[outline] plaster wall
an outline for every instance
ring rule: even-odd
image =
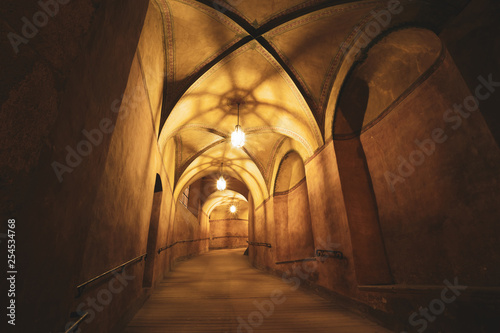
[[[314,256],[314,243],[311,225],[311,220],[308,197],[307,184],[305,178],[291,190],[281,194],[275,194],[273,199],[274,203],[274,216],[276,240],[276,253],[277,261],[281,261],[302,259]]]
[[[500,51],[500,41],[497,37],[500,33],[500,26],[498,18],[500,14],[500,2],[493,0],[472,0],[459,15],[452,20],[443,31],[439,32],[439,37],[445,44],[467,85],[472,93],[478,84],[478,75],[486,76],[491,74],[496,82],[500,81],[500,61],[497,56]],[[480,111],[497,144],[500,145],[500,114],[497,109],[500,104],[500,94],[497,92],[490,95],[488,99],[482,101]]]
[[[248,220],[238,219],[219,219],[217,220],[210,220],[210,239],[209,249],[235,248],[247,247],[248,233]]]
[[[249,246],[249,260],[256,267],[268,270],[274,266],[276,255],[276,251],[274,223],[273,207],[274,205],[273,198],[270,198],[257,207],[253,212],[253,214],[249,213],[249,241],[260,243],[264,243],[271,244],[271,247],[252,245]],[[250,211],[252,210],[253,204],[249,206]]]
[[[209,240],[208,227],[206,223],[202,223],[203,219],[197,217],[187,208],[177,201],[173,227],[172,244],[177,241],[189,241],[177,244],[168,250],[172,265],[178,258],[185,258],[208,251]]]
[[[382,229],[393,275],[398,283],[419,284],[441,284],[443,278],[459,276],[461,281],[469,285],[496,285],[500,276],[497,263],[500,254],[495,244],[499,229],[496,217],[500,215],[497,204],[500,200],[499,175],[500,152],[480,112],[468,112],[463,106],[465,118],[452,110],[454,105],[464,105],[464,101],[471,94],[449,55],[439,69],[375,127],[368,130],[361,136],[376,194]],[[387,171],[399,176],[398,181],[387,182]],[[410,161],[419,162],[414,166]],[[419,146],[416,142],[425,142]]]
[[[341,251],[347,259],[341,260],[330,258],[318,265],[318,284],[336,292],[342,294],[352,293],[355,286],[354,282],[356,278],[353,263],[352,247],[347,217],[333,142],[330,141],[314,156],[306,163],[305,167],[308,185],[308,195],[312,219],[311,219],[315,245],[316,249],[334,250]]]

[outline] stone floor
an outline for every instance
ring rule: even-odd
[[[277,277],[267,274],[252,267],[248,261],[248,257],[243,256],[244,248],[234,250],[216,250],[178,264],[175,269],[161,284],[129,324],[124,332],[131,333],[200,332],[236,332],[240,333],[265,332],[284,332],[385,333],[389,331],[368,320],[314,294],[301,289],[292,290],[292,284],[287,284]]]

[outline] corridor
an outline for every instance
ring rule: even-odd
[[[9,0],[0,2],[2,28],[0,98],[0,208],[3,218],[0,241],[7,279],[3,280],[4,309],[1,333],[243,332],[317,332],[500,333],[500,1],[480,0]]]
[[[389,331],[310,292],[294,288],[294,283],[287,284],[279,278],[253,268],[248,261],[248,257],[242,255],[245,249],[239,249],[211,251],[188,261],[180,262],[176,267],[161,283],[143,307],[129,324],[125,333],[181,332],[291,332],[380,333]]]

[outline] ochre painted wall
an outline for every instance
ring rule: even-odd
[[[156,242],[159,249],[177,241],[191,230],[181,222],[174,226],[175,207],[172,203],[172,180],[168,179],[157,142],[163,85],[164,57],[161,16],[154,2],[138,1],[127,3],[109,0],[100,2],[78,1],[59,7],[61,14],[56,16],[26,45],[20,45],[20,52],[13,57],[11,65],[2,75],[2,81],[10,87],[1,98],[3,115],[2,130],[8,140],[2,144],[9,158],[2,163],[2,176],[9,185],[2,189],[2,211],[17,221],[17,260],[25,263],[17,281],[18,319],[16,327],[19,331],[62,332],[71,324],[70,312],[91,312],[82,329],[94,332],[119,332],[152,291],[143,287],[144,261],[133,263],[125,269],[126,280],[110,276],[90,284],[78,299],[76,286],[138,256],[146,253],[156,174],[160,175],[163,188]],[[155,257],[153,286],[158,284],[177,258],[208,249],[208,242],[201,244],[179,244],[159,254],[155,251],[147,255]],[[13,17],[31,16],[39,9],[34,2],[20,1],[18,6],[11,6]],[[14,30],[21,31],[18,22],[12,22]],[[25,320],[28,313],[37,314],[32,320]]]
[[[302,259],[314,256],[314,246],[308,197],[307,184],[304,177],[301,181],[288,191],[280,194],[275,194],[273,198],[274,206],[274,215],[276,239],[274,243],[276,247],[276,261],[282,261]]]
[[[179,202],[176,202],[176,212],[172,227],[172,234],[170,244],[176,242],[185,241],[175,245],[168,250],[167,249],[171,265],[179,258],[185,258],[208,251],[209,238],[208,227],[200,217],[196,217],[192,212]]]
[[[361,137],[376,195],[382,230],[393,273],[398,283],[417,284],[441,284],[444,277],[459,276],[462,282],[471,285],[497,285],[500,274],[496,241],[500,228],[498,223],[500,195],[498,188],[500,181],[500,151],[479,111],[469,112],[463,107],[465,118],[449,111],[455,103],[463,105],[466,98],[472,96],[451,59],[448,55],[437,71],[376,126],[363,133]],[[385,176],[388,171],[401,178],[388,182]]]
[[[209,248],[211,249],[232,248],[247,247],[248,233],[248,220],[242,219],[217,219],[213,220],[210,220],[210,241]]]
[[[28,141],[37,142],[36,147],[25,141],[14,142],[13,151],[29,158],[8,171],[9,175],[16,187],[8,190],[13,201],[8,213],[17,219],[18,251],[18,262],[31,263],[24,266],[18,280],[18,314],[37,313],[33,320],[19,320],[16,328],[22,331],[64,331],[71,311],[91,309],[88,298],[104,294],[108,287],[109,279],[88,286],[81,298],[75,298],[77,285],[145,252],[148,225],[151,211],[155,176],[159,169],[155,145],[155,134],[151,122],[141,115],[155,112],[143,100],[130,107],[127,117],[120,117],[113,109],[114,101],[119,100],[122,94],[129,95],[136,84],[142,84],[136,50],[147,14],[148,2],[127,3],[107,2],[96,10],[90,2],[81,2],[73,6],[67,6],[60,9],[66,13],[57,17],[19,53],[15,66],[24,67],[27,60],[32,66],[26,66],[27,76],[12,84],[14,97],[22,86],[30,92],[30,97],[2,103],[2,111],[24,113],[21,132],[28,133]],[[89,331],[107,332],[143,297],[142,262],[130,266],[126,272],[133,277],[120,293],[113,294],[111,302],[88,318]],[[54,161],[73,169],[58,178],[52,166]],[[26,113],[32,103],[47,121],[42,122]],[[36,50],[61,55],[55,63],[46,61]],[[52,32],[55,40],[48,41],[42,37],[52,29],[64,30],[61,34]],[[83,152],[80,157],[67,158],[68,150]],[[93,144],[83,135],[84,130],[93,133]],[[26,16],[34,9],[29,6],[25,6]],[[128,131],[134,131],[138,134],[132,138]],[[138,94],[144,96],[144,84]],[[44,300],[33,303],[31,299]],[[68,30],[60,28],[66,24]],[[143,148],[150,147],[151,152]]]

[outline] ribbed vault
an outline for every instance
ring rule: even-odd
[[[436,30],[455,9],[445,1],[400,1],[398,5],[391,1],[374,1],[278,0],[274,1],[246,0],[216,1],[198,0],[154,0],[162,15],[165,67],[159,141],[167,173],[175,185],[176,194],[189,184],[210,173],[216,172],[222,161],[228,165],[228,173],[245,183],[251,192],[256,205],[269,197],[279,162],[284,153],[283,145],[298,152],[305,161],[330,137],[337,97],[348,73],[354,63],[362,58],[363,50],[395,29],[411,26],[424,27]],[[247,143],[243,149],[232,148],[228,142],[237,120],[238,104],[240,109],[240,122],[247,135]],[[368,41],[364,32],[375,26],[379,27]]]

